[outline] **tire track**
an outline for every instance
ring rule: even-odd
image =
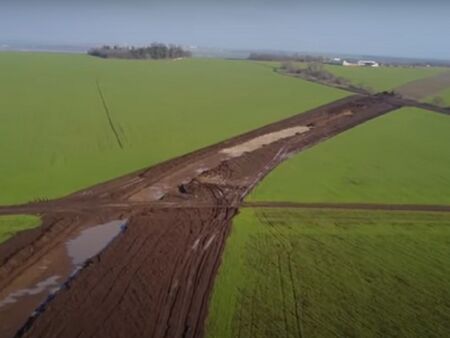
[[[302,299],[299,299],[295,284],[295,280],[293,274],[292,264],[291,257],[291,253],[288,253],[288,264],[289,276],[292,290],[295,308],[295,314],[296,320],[297,330],[299,337],[300,338],[304,338],[303,321],[303,310],[301,307],[299,312],[299,304],[298,304],[300,301],[300,307],[302,303]]]
[[[110,111],[109,109],[98,79],[96,79],[96,84],[97,90],[103,106],[109,125],[114,135],[118,145],[122,150],[123,148],[123,144],[121,140],[118,132],[115,126],[111,117]]]
[[[296,298],[299,296],[296,289],[292,266],[291,257],[293,250],[294,250],[292,246],[288,235],[282,233],[266,213],[263,210],[261,213],[257,213],[256,215],[259,221],[263,224],[267,224],[269,227],[269,232],[273,237],[273,238],[279,242],[282,252],[286,257],[289,281],[291,285],[291,289],[294,302],[294,313],[296,328],[296,332],[299,338],[304,338],[304,334],[302,318],[303,311],[299,308],[298,302],[302,303],[302,299]],[[278,271],[281,281],[283,275],[281,272],[282,261],[278,253]],[[283,304],[286,304],[286,297],[283,283],[281,287],[283,294]],[[283,305],[283,311],[285,312],[287,306]],[[287,324],[286,313],[285,315],[285,321]]]

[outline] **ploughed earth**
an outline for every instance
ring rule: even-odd
[[[233,217],[251,189],[280,162],[300,151],[366,121],[401,107],[405,103],[398,97],[380,94],[375,96],[353,96],[253,131],[138,172],[93,187],[58,200],[0,208],[0,214],[40,214],[43,220],[43,226],[19,234],[0,246],[0,337],[128,337],[202,337],[210,293]]]
[[[420,100],[436,94],[450,86],[450,71],[446,71],[436,75],[413,81],[406,84],[398,88],[394,91],[406,98]]]

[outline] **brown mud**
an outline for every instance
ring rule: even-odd
[[[408,83],[395,89],[395,92],[406,98],[417,100],[421,100],[437,94],[450,86],[450,71],[446,71],[435,75],[430,77],[425,78],[416,80]]]
[[[52,299],[41,306],[34,316],[28,319],[32,305],[36,307],[41,303],[23,297],[23,308],[3,316],[0,320],[16,323],[8,332],[18,331],[17,337],[201,337],[208,307],[209,296],[231,222],[249,191],[275,167],[285,159],[300,151],[371,119],[401,107],[403,103],[397,98],[390,95],[353,96],[270,125],[166,162],[84,190],[61,199],[18,206],[0,207],[0,214],[28,213],[43,215],[43,226],[20,234],[0,246],[0,292],[7,288],[11,292],[27,287],[24,278],[39,260],[58,250],[53,250],[90,225],[105,223],[117,219],[128,219],[127,229],[118,236],[98,255],[90,259],[76,276],[65,283]],[[35,285],[35,280],[46,280],[43,275],[29,278],[28,288]],[[56,270],[65,270],[68,264],[62,262]],[[299,128],[297,133],[283,132],[295,127]]]
[[[66,281],[77,273],[90,258],[96,256],[113,239],[123,231],[123,226],[127,220],[117,220],[96,225],[85,219],[81,220],[67,216],[66,222],[52,226],[52,231],[59,231],[53,239],[50,233],[43,236],[31,246],[24,249],[16,254],[14,259],[7,260],[0,268],[0,330],[1,336],[10,337],[14,335],[17,330],[34,310],[50,296],[57,292]],[[76,221],[81,226],[73,227],[69,224]],[[63,229],[58,225],[64,225]]]

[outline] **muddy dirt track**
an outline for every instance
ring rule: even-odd
[[[8,327],[0,327],[0,337],[13,336],[18,329],[17,337],[202,337],[210,293],[233,217],[251,189],[276,166],[291,155],[366,121],[398,108],[404,104],[400,99],[389,95],[372,96],[353,96],[273,124],[147,169],[93,187],[58,200],[0,208],[0,214],[29,213],[42,215],[44,222],[42,227],[22,233],[0,246],[0,294],[6,288],[18,287],[34,264],[43,257],[59,257],[57,248],[82,227],[118,219],[127,219],[127,228],[100,253],[87,261],[83,269],[27,320],[32,306],[36,307],[48,297],[45,293],[38,298],[15,304],[16,312],[0,311],[0,323],[14,323]],[[63,262],[59,269],[64,270]]]

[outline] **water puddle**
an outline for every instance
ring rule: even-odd
[[[0,292],[0,337],[13,336],[29,317],[36,314],[35,310],[61,289],[66,281],[75,276],[83,267],[86,261],[100,253],[118,235],[125,229],[127,220],[115,220],[110,222],[81,229],[65,242],[59,244],[19,276],[7,287]]]
[[[0,308],[9,304],[17,302],[20,297],[37,295],[47,290],[56,291],[59,287],[59,282],[60,276],[55,275],[37,283],[37,284],[30,288],[26,289],[21,289],[17,291],[10,293],[7,297],[0,301]]]
[[[67,252],[72,260],[73,265],[77,268],[81,266],[90,258],[96,255],[107,246],[110,241],[115,237],[124,229],[125,225],[123,221],[118,220],[95,226],[82,231],[80,235],[66,243]]]

